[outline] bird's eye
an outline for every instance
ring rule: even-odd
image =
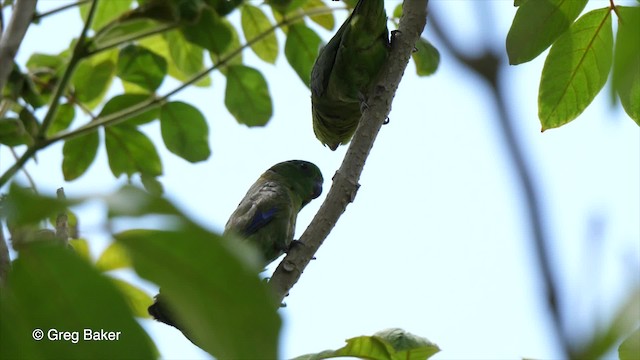
[[[306,163],[300,163],[300,167],[304,170],[307,170],[308,166]]]

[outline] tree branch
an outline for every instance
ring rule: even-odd
[[[13,68],[13,60],[24,37],[29,26],[36,7],[37,0],[18,0],[13,10],[10,22],[0,39],[0,92],[3,89],[10,73]],[[2,94],[0,93],[0,99],[2,99]]]
[[[346,209],[347,205],[353,201],[359,186],[358,182],[367,158],[379,131],[390,111],[392,101],[415,46],[426,24],[427,6],[428,0],[405,0],[403,4],[403,15],[399,24],[399,31],[392,38],[392,45],[387,65],[381,70],[380,79],[367,96],[369,107],[364,110],[353,138],[341,165],[333,177],[333,184],[324,202],[308,227],[300,238],[300,245],[292,247],[275,271],[270,281],[270,285],[279,304],[299,279],[303,271]]]
[[[571,359],[575,358],[575,353],[571,346],[569,337],[565,332],[564,323],[560,307],[560,294],[558,285],[556,281],[549,253],[549,242],[544,230],[542,210],[539,201],[539,191],[533,179],[531,167],[514,129],[512,116],[507,109],[506,91],[503,84],[500,80],[500,73],[501,59],[488,48],[481,55],[471,56],[464,54],[451,40],[439,23],[436,16],[431,19],[431,24],[435,33],[447,50],[459,61],[486,81],[490,85],[492,97],[498,114],[495,118],[506,148],[505,152],[511,161],[524,197],[527,212],[532,244],[543,282],[544,295],[551,317],[555,332],[566,358]]]

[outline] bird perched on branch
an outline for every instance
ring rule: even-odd
[[[348,143],[353,135],[362,113],[362,108],[366,106],[366,96],[372,84],[376,81],[380,70],[386,62],[390,47],[386,13],[383,0],[359,0],[351,14],[324,48],[320,52],[311,72],[311,90],[313,126],[316,137],[332,150],[336,150],[339,145]]]
[[[265,266],[287,251],[293,240],[297,215],[303,207],[322,193],[323,177],[318,167],[312,163],[300,160],[291,160],[276,164],[263,173],[249,189],[237,208],[231,215],[225,227],[224,234],[235,235],[254,245],[265,260]],[[159,293],[152,305],[148,309],[149,314],[155,319],[184,331],[180,325],[176,323],[175,318]]]

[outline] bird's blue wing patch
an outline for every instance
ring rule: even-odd
[[[275,216],[277,212],[277,208],[273,207],[265,211],[257,211],[252,219],[250,224],[245,228],[243,232],[243,236],[248,236],[256,232],[268,224]]]

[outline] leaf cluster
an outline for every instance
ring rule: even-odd
[[[539,87],[538,106],[538,114],[542,127],[542,131],[561,126],[573,120],[583,112],[604,86],[611,72],[612,98],[618,99],[629,116],[640,126],[640,40],[640,7],[616,6],[612,1],[608,7],[594,10],[580,16],[588,0],[565,1],[561,0],[541,0],[539,1],[516,1],[514,5],[519,6],[506,40],[506,47],[510,64],[515,65],[527,62],[539,56],[542,52],[551,47],[544,64]],[[612,18],[615,14],[619,22],[614,46]]]

